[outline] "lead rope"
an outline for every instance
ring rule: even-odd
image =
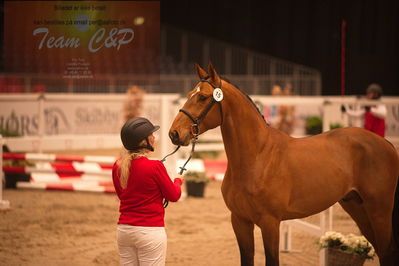
[[[159,161],[163,162],[167,159],[166,158],[172,155],[178,151],[181,146],[179,144],[176,149],[172,152],[168,154],[162,159]],[[165,199],[163,199],[163,208],[166,208],[168,205],[169,201]]]
[[[195,145],[198,139],[198,134],[194,134],[194,138],[193,138],[191,151],[189,156],[185,163],[184,163],[182,167],[178,167],[180,168],[179,175],[182,175],[184,171],[188,170],[185,167],[189,161],[190,161],[195,150]],[[163,162],[167,159],[166,158],[172,155],[178,151],[178,150],[181,146],[179,145],[174,151],[167,155],[161,160],[159,161]],[[168,205],[169,201],[165,199],[163,201],[163,206],[165,209]]]
[[[188,170],[185,167],[187,164],[191,159],[195,150],[195,145],[198,139],[198,137],[195,137],[192,142],[192,146],[190,154],[188,158],[185,163],[184,163],[182,167],[178,167],[181,169],[179,173],[179,175],[182,175],[184,171]]]
[[[179,146],[181,145],[177,146],[177,148],[172,152],[168,154],[162,159],[159,161],[163,162],[167,159],[166,158],[172,155],[178,151],[181,146]]]

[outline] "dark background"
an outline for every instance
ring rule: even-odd
[[[346,51],[346,95],[354,94],[363,95],[368,84],[375,82],[382,85],[385,95],[399,95],[399,0],[393,0],[250,0],[246,1],[216,0],[191,1],[187,0],[161,0],[161,23],[206,35],[260,52],[318,69],[322,75],[322,94],[327,95],[340,94],[341,56],[341,20],[347,20]],[[4,13],[2,0],[0,16],[2,22]],[[2,43],[3,34],[0,34]]]
[[[251,0],[247,1],[213,0],[192,1],[184,0],[166,0],[161,2],[161,23],[169,25],[199,33],[297,63],[313,67],[321,71],[322,75],[322,94],[327,95],[340,94],[341,56],[341,20],[347,20],[346,40],[346,94],[354,94],[363,95],[369,83],[376,82],[383,86],[385,95],[399,95],[399,1],[371,0],[283,0],[269,1]]]

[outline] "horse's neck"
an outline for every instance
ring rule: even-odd
[[[267,152],[267,150],[272,148],[273,144],[272,135],[275,135],[272,128],[268,126],[253,104],[240,92],[236,89],[230,89],[225,97],[223,105],[223,111],[224,115],[221,127],[222,134],[226,152],[230,164],[240,164],[241,166],[251,158],[255,159],[256,155],[262,152]]]

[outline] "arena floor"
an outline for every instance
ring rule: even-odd
[[[115,228],[118,215],[118,200],[114,194],[103,194],[72,192],[20,190],[9,189],[4,191],[3,198],[10,201],[12,208],[4,212],[0,212],[0,265],[118,265],[119,261],[115,239]],[[207,185],[205,198],[186,198],[177,203],[171,203],[166,211],[166,224],[168,239],[167,265],[201,265],[230,266],[239,265],[239,253],[233,231],[230,224],[229,212],[223,201],[220,190],[221,181],[212,181]],[[318,265],[318,254],[319,250],[316,244],[317,238],[293,229],[293,248],[297,252],[289,253],[280,253],[281,265]],[[334,230],[344,233],[359,233],[358,229],[352,221],[337,204],[334,208]],[[255,229],[256,246],[255,265],[264,265],[263,249],[260,231]],[[378,258],[373,261],[368,261],[365,265],[378,265]],[[317,215],[307,218],[308,221],[318,221]]]

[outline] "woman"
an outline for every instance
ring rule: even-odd
[[[174,202],[180,198],[181,190],[182,178],[175,178],[173,182],[169,177],[164,166],[160,161],[154,160],[150,160],[146,157],[150,151],[154,151],[154,146],[155,140],[153,133],[159,129],[159,126],[154,126],[150,121],[145,118],[132,118],[125,123],[121,130],[121,139],[123,144],[127,151],[124,156],[114,163],[112,173],[114,186],[120,202],[120,215],[117,228],[117,240],[119,249],[121,265],[165,265],[167,238],[164,226],[164,216],[163,199]]]
[[[387,114],[387,109],[385,105],[378,102],[383,94],[382,88],[379,84],[373,83],[368,86],[366,93],[366,97],[368,100],[372,100],[376,101],[376,104],[372,106],[364,106],[364,108],[357,110],[346,109],[344,105],[341,106],[341,111],[347,113],[350,117],[359,118],[363,118],[364,120],[363,124],[364,128],[382,137],[385,137],[385,131],[386,125],[385,121]]]

